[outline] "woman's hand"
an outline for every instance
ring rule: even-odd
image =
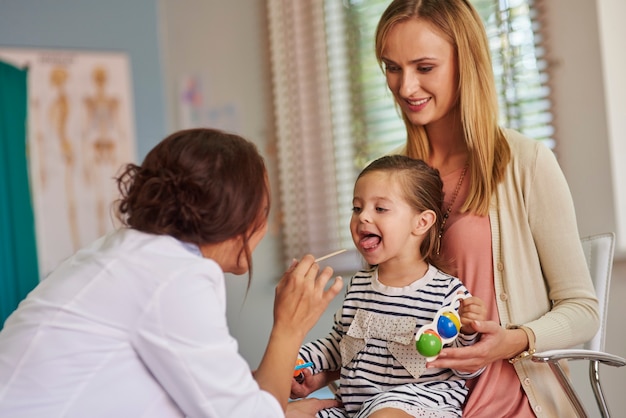
[[[497,323],[493,321],[474,321],[472,325],[476,332],[481,333],[480,340],[472,346],[453,348],[444,348],[439,354],[436,360],[427,363],[427,368],[449,368],[468,373],[473,373],[495,361],[512,358],[528,347],[528,338],[523,330],[515,329],[504,329]]]
[[[332,300],[341,290],[343,283],[340,277],[336,278],[330,287],[325,289],[333,274],[332,268],[326,267],[320,273],[319,266],[312,255],[307,255],[299,262],[294,261],[276,287],[274,310],[274,328],[283,328],[288,332],[305,337],[306,333],[313,327],[324,312]]]
[[[286,412],[286,418],[313,418],[319,410],[339,406],[339,402],[332,399],[324,399],[310,398],[291,402],[287,405]]]
[[[328,285],[333,273],[332,268],[326,267],[320,273],[319,266],[312,255],[306,255],[300,262],[294,261],[276,287],[274,307],[274,322],[267,347],[262,360],[254,375],[257,382],[262,389],[270,393],[286,408],[289,398],[294,369],[297,359],[298,351],[306,335],[315,324],[333,299],[341,290],[343,283],[340,277],[336,278],[332,284]]]
[[[471,334],[477,332],[473,326],[473,321],[483,321],[487,319],[487,310],[483,300],[475,296],[472,296],[465,299],[461,299],[458,312],[460,317],[461,325],[461,332],[464,334]]]

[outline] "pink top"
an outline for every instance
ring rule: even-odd
[[[471,294],[480,298],[485,302],[489,319],[500,322],[495,297],[490,222],[488,216],[478,216],[468,213],[460,214],[459,209],[469,193],[470,173],[468,172],[462,184],[445,227],[441,245],[441,252],[447,258],[453,260],[452,265],[458,270],[450,272],[460,278]],[[470,394],[464,408],[464,417],[531,417],[535,416],[521,386],[519,379],[512,365],[506,359],[489,365],[479,377],[469,382]],[[462,168],[443,176],[444,188],[444,212],[447,211],[461,174]]]

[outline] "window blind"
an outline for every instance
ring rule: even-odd
[[[321,255],[339,248],[354,249],[349,230],[352,190],[356,176],[366,163],[404,143],[406,137],[405,128],[374,55],[374,34],[379,18],[391,0],[329,0],[311,2],[296,0],[267,0],[270,41],[273,94],[278,151],[283,236],[286,260],[308,253]],[[472,0],[482,18],[488,34],[499,96],[501,124],[553,146],[548,80],[538,11],[532,0]],[[343,265],[347,271],[359,267],[355,265]]]
[[[542,46],[542,34],[538,11],[533,0],[471,0],[483,19],[489,40],[497,89],[499,93],[500,121],[502,125],[519,131],[528,137],[544,141],[549,147],[554,148],[550,93],[548,83],[547,63],[545,59],[545,50]]]

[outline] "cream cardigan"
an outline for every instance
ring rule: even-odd
[[[594,336],[599,326],[598,305],[580,241],[573,202],[566,180],[552,151],[539,142],[524,137],[515,131],[507,130],[506,134],[511,148],[512,159],[506,169],[504,180],[499,184],[493,197],[489,215],[491,225],[495,292],[502,325],[523,324],[532,329],[536,337],[536,349],[540,351],[569,347],[585,342]],[[548,365],[535,363],[528,359],[516,363],[515,369],[537,417],[554,417],[573,416],[573,411]]]
[[[505,170],[505,176],[493,194],[489,213],[491,228],[495,295],[502,326],[525,325],[534,331],[537,351],[571,347],[589,340],[596,334],[599,325],[598,304],[580,241],[573,202],[566,180],[552,151],[540,142],[525,137],[513,130],[505,130],[511,150],[511,160]],[[526,358],[516,363],[515,369],[537,417],[555,417],[574,416],[574,412],[549,367]],[[406,154],[406,146],[391,152]]]

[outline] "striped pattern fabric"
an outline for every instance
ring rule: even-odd
[[[300,351],[300,355],[304,360],[313,362],[313,374],[325,370],[341,370],[338,395],[345,409],[336,408],[319,412],[318,417],[364,417],[378,409],[385,407],[395,407],[415,416],[435,417],[450,416],[461,416],[461,408],[467,394],[465,379],[475,376],[447,369],[425,369],[422,375],[415,377],[407,369],[389,350],[390,345],[407,339],[403,336],[390,335],[389,324],[396,322],[406,323],[406,318],[411,318],[416,327],[412,332],[413,336],[421,326],[431,323],[440,309],[449,304],[459,291],[468,292],[459,280],[430,266],[426,275],[404,288],[387,287],[378,281],[376,268],[358,272],[352,279],[347,289],[342,307],[336,313],[332,330],[327,337],[305,344]],[[367,334],[363,348],[350,359],[341,358],[341,347],[350,334],[356,335],[350,329],[355,318],[364,316],[359,311],[379,320],[371,320],[366,324]],[[469,345],[474,343],[478,336],[460,334],[452,345]],[[413,351],[415,361],[424,361],[416,350],[412,338],[406,348]]]

